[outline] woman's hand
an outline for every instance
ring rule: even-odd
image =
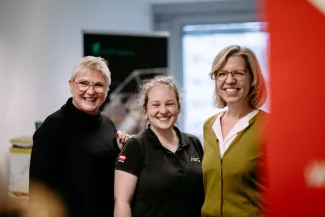
[[[116,140],[119,148],[121,151],[124,146],[126,142],[130,137],[125,131],[118,130],[116,134]]]

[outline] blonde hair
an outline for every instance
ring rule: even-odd
[[[105,80],[106,80],[108,87],[111,83],[111,74],[109,68],[108,68],[106,60],[100,57],[90,56],[86,56],[77,62],[77,63],[73,69],[71,77],[71,80],[74,80],[77,76],[78,74],[88,70],[95,71],[97,71],[101,73],[105,76]]]
[[[137,101],[140,108],[145,109],[148,103],[148,94],[150,90],[154,87],[158,85],[166,85],[168,86],[174,91],[179,111],[181,110],[180,95],[180,94],[175,81],[173,77],[166,75],[156,75],[156,76],[150,79],[144,80],[139,88],[137,96]]]
[[[266,83],[256,56],[252,50],[246,47],[242,47],[238,45],[230,45],[221,50],[217,55],[214,60],[212,65],[212,69],[210,73],[211,79],[216,80],[216,74],[224,65],[230,56],[242,56],[246,63],[248,70],[252,76],[252,86],[249,92],[248,98],[251,106],[255,108],[259,108],[264,104],[266,100],[267,92]],[[217,107],[222,108],[226,107],[227,105],[226,103],[220,96],[217,89],[217,82],[215,82],[214,100]]]

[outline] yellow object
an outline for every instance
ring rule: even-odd
[[[261,127],[266,113],[261,111],[249,121],[249,125],[245,130],[241,131],[221,158],[219,148],[219,144],[212,127],[218,115],[213,116],[206,121],[204,125],[204,156],[202,164],[205,193],[205,201],[202,210],[202,217],[220,217],[224,216],[247,217],[257,217],[263,212],[264,206],[261,196],[262,192],[266,190],[264,184],[260,178],[262,177],[261,168],[265,162],[265,156],[262,151],[262,147],[264,140],[264,132]]]

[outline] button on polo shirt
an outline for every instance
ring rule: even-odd
[[[179,138],[179,149],[174,153],[162,146],[154,132],[149,128],[141,134],[129,139],[127,143],[117,159],[116,170],[121,170],[132,174],[138,177],[138,181],[131,206],[133,217],[178,217],[182,216],[191,217],[201,217],[201,209],[204,199],[203,181],[201,164],[203,156],[203,150],[199,139],[194,136],[180,132],[177,127],[173,127]]]

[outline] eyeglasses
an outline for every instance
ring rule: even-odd
[[[108,88],[108,86],[104,84],[101,83],[91,84],[90,83],[85,81],[77,82],[73,80],[73,82],[77,84],[77,88],[82,92],[86,92],[90,87],[94,87],[93,88],[96,93],[100,93],[100,94],[105,92],[106,88]]]
[[[247,71],[245,70],[240,70],[230,71],[220,70],[218,71],[217,71],[216,75],[216,79],[220,81],[222,81],[226,80],[229,74],[231,74],[234,79],[237,80],[242,80],[244,79],[246,74],[247,74]]]

